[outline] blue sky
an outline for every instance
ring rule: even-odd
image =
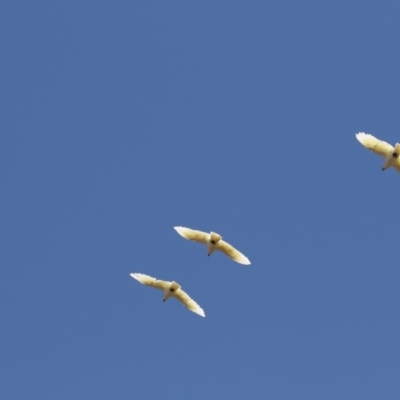
[[[360,146],[353,134],[364,130],[393,144],[399,141],[400,4],[394,1],[225,1],[211,2],[113,1],[3,1],[0,14],[1,78],[0,106],[1,230],[1,337],[2,344],[0,396],[5,399],[202,399],[398,399],[400,395],[399,368],[400,306],[399,233],[396,215],[399,209],[400,177],[394,169],[381,172],[382,159]],[[217,253],[208,258],[204,247],[184,240],[172,228],[177,225],[217,232],[249,257],[253,264],[246,268]],[[128,276],[132,271],[176,281],[205,309],[206,319],[193,314],[173,299],[163,304],[162,293],[139,284]]]

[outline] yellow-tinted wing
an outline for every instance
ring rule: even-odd
[[[222,252],[235,261],[241,264],[246,265],[250,265],[251,263],[247,257],[237,250],[236,250],[232,245],[222,240],[217,243],[216,248],[218,250]]]
[[[174,297],[175,297],[185,305],[188,309],[197,314],[205,318],[205,314],[203,309],[192,299],[191,299],[189,295],[181,289],[179,289],[175,294],[174,292]]]
[[[386,142],[378,139],[371,135],[363,132],[361,132],[356,134],[357,139],[363,146],[377,154],[385,158],[394,150],[393,146]]]
[[[165,290],[170,286],[171,282],[163,281],[147,275],[139,273],[131,273],[130,276],[135,279],[139,281],[141,283],[145,285],[153,287],[164,291]]]
[[[182,227],[178,226],[173,228],[183,237],[189,240],[197,242],[204,244],[207,244],[209,239],[209,235],[208,233],[184,227]]]

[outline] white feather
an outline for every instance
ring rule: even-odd
[[[362,132],[360,132],[355,135],[357,139],[363,146],[377,154],[385,159],[382,169],[384,170],[388,168],[393,167],[400,172],[400,144],[396,143],[395,147],[384,141],[378,139],[372,135]]]

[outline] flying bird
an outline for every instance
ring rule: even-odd
[[[396,143],[395,147],[384,141],[382,141],[369,134],[362,132],[356,134],[357,139],[363,146],[384,158],[384,163],[382,166],[382,171],[383,171],[391,167],[394,167],[400,173],[400,157],[399,159],[400,151],[400,144]]]
[[[143,284],[154,288],[162,290],[164,293],[163,300],[164,302],[171,297],[175,297],[177,299],[182,303],[191,311],[205,318],[205,314],[203,310],[194,300],[190,298],[188,294],[182,290],[180,285],[174,281],[170,282],[161,280],[157,280],[156,278],[143,274],[139,273],[131,273],[130,276],[138,281]]]
[[[246,265],[250,265],[251,263],[249,259],[227,242],[222,240],[222,236],[217,233],[213,232],[208,233],[183,227],[178,226],[173,228],[178,232],[178,234],[187,239],[207,245],[208,255],[209,257],[215,250],[220,251],[235,261],[241,264]]]

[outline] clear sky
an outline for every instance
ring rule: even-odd
[[[5,400],[208,399],[361,399],[396,400],[400,398],[400,292],[399,223],[400,175],[393,169],[381,172],[382,159],[360,146],[354,134],[363,130],[393,144],[400,141],[400,3],[396,1],[173,1],[4,1],[0,12],[1,80],[0,156],[1,202],[0,212],[1,318],[0,397]],[[251,259],[251,267],[239,265],[218,252],[207,258],[206,248],[181,238],[172,228],[177,225],[219,233]],[[174,299],[162,303],[162,292],[143,286],[128,275],[136,271],[167,280],[175,280],[205,309],[206,319],[190,312]]]

